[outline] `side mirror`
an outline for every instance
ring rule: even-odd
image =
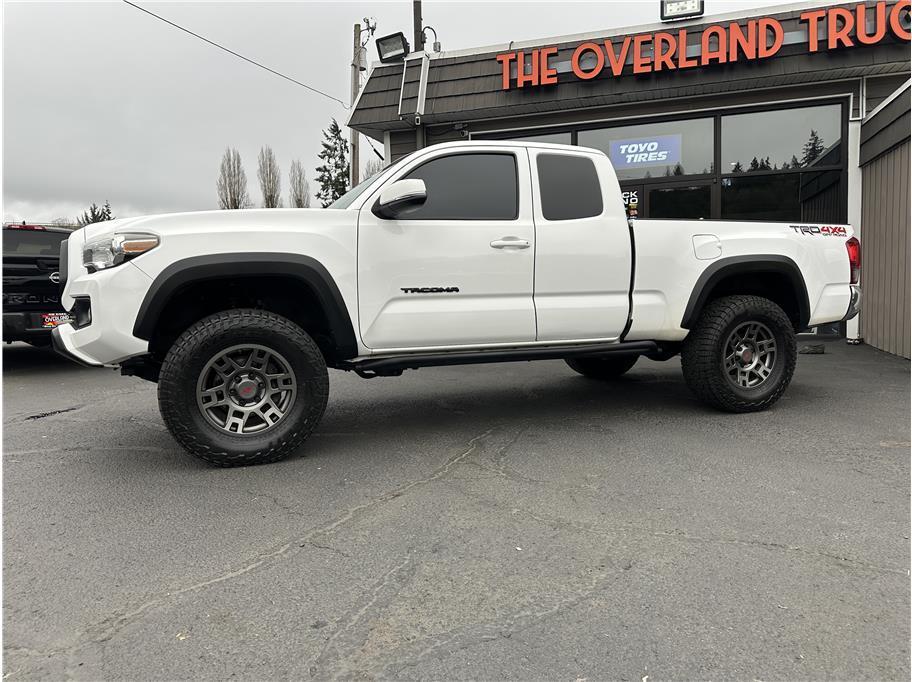
[[[420,179],[405,179],[394,182],[382,190],[380,195],[372,210],[376,216],[386,219],[394,219],[400,215],[423,205],[427,198],[426,187],[424,181]]]

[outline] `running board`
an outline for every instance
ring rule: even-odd
[[[340,369],[353,370],[361,376],[369,378],[375,376],[396,376],[406,369],[416,369],[423,367],[556,359],[585,356],[597,356],[611,354],[649,354],[658,352],[658,345],[653,341],[634,341],[630,342],[599,343],[583,345],[516,348],[506,349],[401,355],[370,359],[355,363],[345,363]]]

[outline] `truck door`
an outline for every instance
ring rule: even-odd
[[[534,229],[528,157],[524,148],[465,147],[456,152],[451,148],[419,156],[384,183],[415,178],[424,180],[427,196],[425,204],[392,220],[379,217],[371,212],[381,187],[366,201],[359,214],[358,263],[359,316],[362,342],[374,351],[463,345],[534,342],[535,338],[535,315],[532,300],[534,261]]]
[[[632,257],[628,225],[616,176],[607,160],[584,150],[570,151],[529,148],[535,198],[536,252],[534,300],[537,317],[537,341],[547,341],[618,338],[623,331],[628,320]]]

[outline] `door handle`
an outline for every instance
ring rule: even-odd
[[[501,239],[490,242],[490,246],[497,249],[510,248],[524,249],[530,247],[530,242],[524,239],[520,239],[516,237],[509,236]]]

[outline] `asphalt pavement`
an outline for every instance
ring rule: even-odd
[[[157,411],[155,385],[108,370],[81,368],[47,352],[13,344],[3,350],[3,679],[425,679],[454,680],[873,679],[909,679],[910,363],[872,349],[831,342],[823,355],[801,355],[793,385],[773,410],[753,415],[722,415],[697,403],[682,381],[679,361],[640,361],[625,379],[609,385],[581,378],[559,361],[426,369],[369,381],[334,371],[326,417],[298,456],[271,466],[220,470],[188,457],[172,442]]]

